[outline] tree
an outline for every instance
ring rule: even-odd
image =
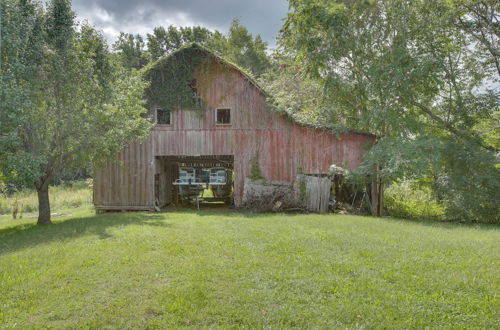
[[[498,196],[493,192],[499,190],[497,161],[498,128],[491,125],[499,110],[498,72],[496,67],[498,52],[490,46],[498,44],[498,5],[488,0],[476,2],[466,0],[446,1],[409,1],[390,0],[368,1],[291,0],[289,13],[283,28],[280,43],[308,73],[308,78],[317,81],[324,90],[323,102],[329,104],[329,118],[332,125],[343,125],[375,133],[384,137],[365,159],[365,174],[382,165],[386,170],[388,180],[407,175],[418,174],[419,178],[428,181],[446,206],[449,217],[475,220],[496,218],[498,214]],[[419,145],[419,141],[427,141],[435,154],[429,155],[427,148],[402,148],[410,144]],[[472,212],[465,212],[466,199],[472,199],[478,207]],[[478,51],[485,48],[491,51],[478,57]],[[421,163],[422,169],[404,165]],[[497,142],[492,141],[492,131],[496,131]],[[460,175],[468,171],[470,175],[459,180]],[[394,163],[394,157],[403,161]],[[439,156],[437,160],[430,156]]]
[[[166,29],[160,26],[155,28],[152,34],[147,34],[147,45],[148,51],[153,61],[176,50],[186,44],[194,42],[209,48],[218,55],[234,63],[258,77],[269,68],[270,64],[269,58],[266,53],[267,45],[259,35],[253,37],[245,27],[240,24],[239,20],[234,19],[231,24],[227,36],[218,31],[213,32],[203,27],[198,26],[190,27],[178,27],[170,26]]]
[[[154,28],[152,34],[147,34],[147,44],[148,50],[151,56],[151,60],[155,60],[176,50],[186,44],[194,42],[202,45],[206,45],[214,34],[209,30],[203,27],[198,26],[190,27],[184,27],[178,28],[171,25],[166,29],[162,26]]]
[[[339,132],[345,130],[340,128],[346,126],[345,124],[329,120],[330,109],[329,104],[326,100],[328,96],[321,87],[318,81],[309,77],[308,73],[304,67],[294,62],[292,54],[283,49],[279,49],[274,52],[271,63],[268,70],[260,76],[259,83],[267,93],[267,103],[274,111],[286,116],[290,117],[297,122],[311,126],[322,127],[326,126],[337,129]],[[331,126],[332,122],[336,122],[336,126]]]
[[[253,37],[249,32],[246,27],[243,26],[238,19],[233,19],[230,26],[223,52],[224,56],[229,60],[240,66],[249,70],[254,76],[258,77],[268,69],[270,65],[269,57],[266,55],[267,45],[261,38],[260,35]]]
[[[138,34],[134,35],[122,32],[121,31],[118,38],[113,45],[113,50],[116,52],[121,63],[125,68],[132,69],[139,69],[143,67],[147,64],[148,60],[148,55],[145,50],[145,44],[143,38]]]
[[[500,29],[500,4],[494,0],[459,0],[453,1],[449,4],[452,11],[453,21],[460,32],[465,34],[471,38],[471,41],[475,42],[475,50],[476,56],[481,57],[495,66],[498,76],[500,76],[500,51],[499,47]]]
[[[117,152],[132,139],[139,139],[147,134],[150,124],[142,115],[146,112],[142,100],[145,84],[139,76],[112,64],[103,36],[90,26],[84,25],[77,30],[69,0],[51,0],[45,9],[33,2],[8,0],[2,3],[2,38],[9,47],[1,47],[2,69],[1,73],[2,91],[2,126],[0,148],[0,172],[10,181],[31,182],[37,190],[39,203],[38,224],[50,223],[49,185],[55,174],[71,164],[101,161]],[[8,119],[4,124],[3,117]]]
[[[29,111],[32,106],[31,98],[32,92],[30,86],[36,83],[35,77],[37,67],[42,63],[43,42],[42,27],[44,19],[41,6],[35,3],[12,1],[1,1],[0,6],[0,31],[1,35],[0,60],[0,174],[5,182],[26,182],[34,179],[34,174],[45,159],[41,156],[31,154],[23,150],[19,127],[29,121]]]

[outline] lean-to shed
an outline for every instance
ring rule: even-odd
[[[172,184],[178,174],[178,164],[206,166],[228,166],[234,171],[234,202],[237,207],[241,205],[245,180],[251,175],[252,167],[258,166],[261,175],[267,180],[292,182],[299,172],[310,174],[327,174],[332,163],[352,170],[359,166],[366,146],[376,140],[373,135],[355,132],[336,135],[325,130],[302,126],[266,108],[265,94],[255,81],[240,69],[197,44],[192,44],[160,59],[145,70],[145,76],[152,83],[146,95],[149,115],[156,123],[148,138],[141,142],[131,142],[114,160],[95,170],[94,183],[94,204],[97,210],[153,210],[157,199],[162,206],[173,200]]]

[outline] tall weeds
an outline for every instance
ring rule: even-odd
[[[55,186],[51,186],[49,190],[50,203],[52,211],[71,208],[76,208],[85,205],[91,205],[92,201],[92,187],[90,182],[78,181],[65,185]],[[12,194],[11,196],[0,195],[0,214],[9,214],[15,211],[17,202],[17,213],[32,213],[38,211],[38,200],[36,190],[27,189]]]

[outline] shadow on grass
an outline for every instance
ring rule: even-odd
[[[110,213],[93,216],[72,218],[65,220],[56,220],[52,225],[42,226],[34,224],[22,224],[0,229],[0,255],[30,247],[55,241],[63,241],[89,235],[95,235],[102,239],[112,237],[109,228],[136,225],[167,227],[173,226],[167,221],[171,210],[163,213],[146,213],[142,212],[118,213]],[[345,221],[358,222],[360,216],[350,215],[328,214],[266,213],[259,213],[243,211],[227,210],[223,211],[219,210],[204,210],[198,211],[185,209],[172,211],[176,213],[203,217],[207,216],[251,219],[277,217],[320,217],[333,221],[343,216]],[[484,230],[500,230],[500,226],[494,224],[462,223],[425,220],[392,218],[388,217],[380,218],[363,216],[366,220],[383,221],[387,223],[410,224],[448,229],[455,229],[466,228]]]
[[[6,253],[55,241],[59,241],[68,240],[87,235],[96,235],[102,240],[113,236],[109,234],[109,228],[131,225],[139,225],[169,227],[172,225],[163,221],[165,217],[159,214],[151,213],[107,213],[107,214],[85,217],[72,218],[65,220],[56,220],[52,225],[21,224],[16,226],[0,229],[0,255]]]
[[[171,206],[167,208],[162,212],[166,214],[172,212],[184,214],[194,214],[201,217],[206,216],[218,216],[229,217],[248,218],[252,218],[267,217],[281,215],[287,213],[263,213],[248,211],[250,210],[229,208],[226,204],[213,204],[205,204],[201,205],[198,211],[195,205],[187,205]],[[296,214],[290,213],[286,215],[294,215]]]
[[[377,217],[369,215],[346,214],[330,213],[325,213],[321,214],[315,213],[286,212],[268,213],[261,213],[248,210],[239,209],[235,210],[211,210],[207,208],[200,210],[193,210],[185,209],[175,210],[175,212],[196,214],[198,216],[213,216],[236,217],[242,218],[281,217],[295,218],[298,217],[320,217],[333,220],[341,217],[345,217],[354,222],[359,221],[359,218],[364,218],[370,220],[379,220],[397,223],[405,223],[440,228],[451,229],[466,228],[486,230],[499,230],[500,228],[499,224],[487,223],[451,221],[424,219],[417,219],[407,218],[409,219],[390,217]]]
[[[370,215],[354,214],[324,213],[324,214],[295,212],[261,213],[243,209],[231,209],[223,204],[205,204],[200,206],[200,210],[196,210],[196,206],[191,205],[185,206],[168,207],[165,211],[167,213],[172,212],[184,214],[195,214],[201,217],[209,216],[213,217],[238,218],[253,218],[286,217],[290,218],[303,217],[321,217],[324,219],[329,219],[336,220],[342,217],[354,222],[359,221],[360,217],[365,219],[404,224],[411,224],[437,228],[450,229],[457,229],[464,228],[484,230],[500,230],[499,224],[470,222],[450,221],[427,219],[420,219],[388,217],[375,217]]]
[[[406,218],[384,217],[380,217],[380,219],[395,223],[407,224],[411,224],[424,226],[437,228],[450,229],[456,229],[465,228],[469,229],[490,230],[500,230],[499,224],[491,223],[467,222],[454,221],[438,220],[424,219]]]
[[[264,213],[252,212],[244,210],[217,211],[199,210],[201,211],[194,210],[192,212],[201,217],[206,216],[222,216],[227,217],[250,218],[260,218],[278,216],[283,215],[283,213]]]
[[[221,216],[228,217],[251,218],[288,217],[286,218],[309,217],[320,217],[327,219],[335,220],[341,217],[345,217],[354,222],[359,221],[359,218],[364,218],[368,220],[386,221],[394,223],[419,225],[429,227],[448,229],[458,229],[463,228],[485,230],[500,230],[499,224],[489,223],[467,222],[451,221],[424,219],[410,219],[387,217],[377,217],[369,215],[344,214],[332,213],[322,213],[324,214],[312,213],[282,212],[274,213],[261,213],[244,210],[227,210],[223,211],[217,210],[179,210],[178,212],[195,214],[198,216]]]

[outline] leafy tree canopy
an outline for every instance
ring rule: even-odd
[[[113,46],[121,61],[125,67],[139,69],[147,64],[167,55],[188,44],[196,43],[208,48],[220,56],[238,65],[255,76],[259,76],[269,68],[270,62],[267,53],[267,45],[258,34],[255,38],[238,20],[234,19],[231,24],[227,36],[218,31],[211,31],[204,27],[199,26],[178,28],[170,25],[167,29],[161,26],[154,28],[152,33],[148,34],[146,44],[140,35],[133,35],[122,32]]]
[[[383,0],[338,1],[318,0],[290,0],[290,10],[283,28],[280,41],[280,52],[285,56],[278,62],[287,70],[275,70],[264,77],[274,96],[272,100],[276,107],[297,115],[301,109],[311,109],[306,117],[319,118],[336,127],[346,127],[369,131],[383,137],[365,160],[364,174],[374,174],[374,169],[382,166],[386,181],[413,175],[429,183],[446,207],[449,217],[454,218],[491,220],[498,217],[498,196],[499,186],[498,155],[499,136],[498,129],[500,72],[498,68],[499,57],[498,53],[500,5],[493,0],[421,0],[417,1]],[[272,92],[292,88],[289,83],[299,79],[298,85],[310,86],[316,84],[323,90],[315,93],[322,99],[313,98],[307,95],[302,99]]]
[[[140,69],[148,63],[148,55],[145,50],[145,43],[142,37],[138,34],[134,35],[122,32],[121,31],[118,38],[113,44],[113,49],[117,54],[119,59],[123,66],[129,69]]]
[[[141,116],[145,111],[142,98],[146,85],[138,75],[113,64],[103,36],[90,25],[77,26],[68,0],[51,0],[44,8],[39,2],[7,0],[1,3],[1,27],[2,35],[0,87],[0,169],[5,181],[29,183],[37,188],[39,199],[39,223],[50,223],[50,207],[48,197],[48,187],[56,173],[73,164],[97,163],[114,154],[132,139],[139,139],[147,134],[151,124]]]

